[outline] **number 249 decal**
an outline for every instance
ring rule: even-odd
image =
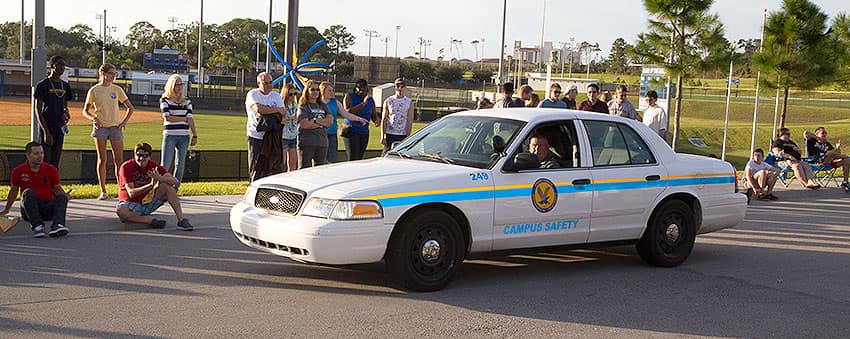
[[[471,178],[472,181],[485,181],[489,179],[489,175],[485,172],[478,172],[476,173],[471,173],[469,174]]]

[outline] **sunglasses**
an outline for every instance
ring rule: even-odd
[[[317,88],[310,88],[309,91],[312,92],[318,92],[321,90]]]
[[[404,85],[397,85],[394,87],[399,88],[403,88],[406,86]]]
[[[297,93],[296,92],[292,92],[287,94],[290,96],[297,96]]]
[[[554,94],[560,94],[563,92],[559,91],[553,91]]]
[[[144,159],[146,158],[150,158],[152,156],[148,153],[136,153],[136,157]]]
[[[592,94],[597,93],[599,92],[595,91],[588,91],[588,93]]]

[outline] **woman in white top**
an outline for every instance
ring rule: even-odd
[[[395,95],[387,98],[384,102],[381,122],[381,129],[382,137],[381,142],[384,147],[384,154],[391,149],[393,142],[402,141],[411,133],[413,119],[414,105],[409,97],[405,96],[405,91],[406,83],[399,78],[394,81],[395,87]]]
[[[198,136],[192,115],[192,103],[184,94],[184,82],[178,74],[173,74],[168,79],[165,85],[163,94],[160,100],[160,107],[163,114],[163,136],[161,158],[161,165],[174,174],[175,178],[182,183],[186,157],[189,145],[196,145]],[[174,170],[170,170],[173,162]]]

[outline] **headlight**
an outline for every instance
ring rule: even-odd
[[[302,211],[302,215],[339,220],[355,220],[383,218],[383,213],[381,205],[375,201],[362,201],[340,200],[317,198],[311,198],[307,203]]]
[[[248,204],[252,206],[254,205],[255,201],[255,199],[258,189],[256,186],[253,186],[249,185],[244,196],[244,201]]]

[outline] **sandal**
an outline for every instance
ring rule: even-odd
[[[108,198],[108,196],[106,192],[102,192],[98,197],[97,199],[100,200],[107,200]]]

